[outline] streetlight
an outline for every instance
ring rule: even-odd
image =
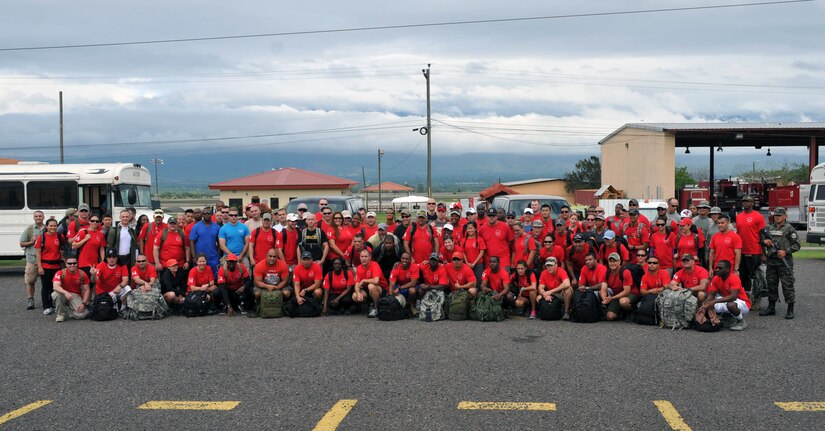
[[[155,174],[156,190],[156,195],[159,200],[159,185],[158,174],[158,170],[157,166],[159,165],[163,165],[164,164],[164,160],[162,159],[154,158],[149,161],[154,165]]]
[[[430,65],[429,63],[427,69],[422,69],[422,72],[426,80],[427,111],[427,124],[426,128],[427,144],[427,189],[428,197],[431,198],[432,196],[431,184],[432,160],[431,135],[431,115],[430,92]]]
[[[381,159],[384,154],[384,150],[379,148],[378,151],[378,201],[378,207],[379,213],[382,209],[382,191],[381,168]]]

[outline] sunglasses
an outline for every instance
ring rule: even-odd
[[[402,215],[401,218],[410,218],[410,215]]]
[[[463,259],[457,258],[453,258],[452,260],[453,262],[460,261]]]
[[[663,227],[666,225],[663,223],[656,223],[656,226],[659,227]]]
[[[515,216],[506,216],[507,219],[515,219]]]
[[[551,244],[554,242],[552,241],[543,241],[544,244]]]
[[[333,213],[329,212],[322,212],[322,215],[330,215]]]
[[[90,220],[90,223],[100,223],[100,220]]]
[[[221,211],[221,214],[228,214],[228,211]]]
[[[144,259],[145,260],[137,260],[136,263],[145,263],[148,261]]]
[[[564,211],[561,211],[561,213],[568,213],[570,212],[566,210],[562,210]]]
[[[78,263],[76,262],[66,262],[66,265],[78,265]]]
[[[231,217],[238,217],[238,214],[228,214],[230,218]]]
[[[640,253],[636,255],[638,256],[636,257],[646,257],[647,255],[648,254]]]
[[[89,210],[87,209],[83,209],[79,210],[79,212],[89,212]]]
[[[647,263],[650,265],[657,265],[660,263],[657,261],[648,261]]]
[[[307,209],[298,209],[299,212],[303,212],[307,211]]]
[[[587,221],[594,221],[596,220],[592,218],[588,218]]]

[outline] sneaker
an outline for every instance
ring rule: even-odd
[[[377,317],[377,308],[371,307],[367,317],[369,318],[373,318]]]
[[[568,312],[565,312],[562,319],[566,321],[569,321],[570,320],[570,316]]]
[[[738,320],[728,328],[731,330],[734,331],[740,331],[744,330],[747,326],[746,322],[742,319]]]
[[[247,311],[245,309],[242,304],[238,304],[237,308],[241,315],[247,315]]]
[[[729,313],[725,313],[720,316],[720,318],[721,322],[724,328],[730,328],[738,322],[736,318],[730,314]]]
[[[28,297],[26,310],[31,310],[35,309],[35,305],[34,300],[33,298],[29,298]]]
[[[530,319],[535,319],[536,317],[536,313],[535,311],[531,311],[529,318]]]
[[[220,315],[226,315],[227,313],[227,307],[225,306],[221,306],[218,313]]]
[[[53,308],[47,308],[43,310],[43,314],[46,315],[51,315],[55,312]]]
[[[65,321],[65,315],[61,314],[62,315],[57,315],[55,319],[55,322],[59,323]]]

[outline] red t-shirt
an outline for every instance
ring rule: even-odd
[[[483,238],[477,236],[474,238],[462,238],[462,247],[464,251],[465,257],[468,262],[473,263],[479,256],[480,252],[487,249],[486,243]],[[479,262],[480,264],[483,260]]]
[[[163,240],[163,231],[154,237],[154,246],[159,246],[159,256],[161,265],[165,268],[167,260],[174,259],[180,264],[186,261],[185,247],[190,244],[180,231],[168,231],[165,242]]]
[[[419,266],[421,273],[421,281],[422,283],[430,286],[445,285],[449,284],[449,279],[444,265],[439,264],[436,270],[433,270],[428,262]]]
[[[349,269],[344,268],[340,274],[336,274],[334,271],[330,271],[324,278],[323,287],[329,291],[329,293],[337,295],[343,292],[350,286],[354,285],[354,276],[349,271]]]
[[[95,287],[95,294],[99,295],[113,291],[122,281],[122,278],[128,276],[128,270],[123,266],[117,265],[113,268],[110,268],[105,262],[101,262],[94,267],[98,270],[97,281]]]
[[[650,236],[650,245],[654,250],[654,256],[660,260],[660,268],[672,268],[674,265],[673,258],[674,246],[676,242],[676,236],[672,231],[668,237],[666,235],[657,231]]]
[[[744,301],[750,310],[751,306],[751,303],[746,292],[742,286],[741,281],[738,275],[731,273],[726,280],[722,280],[720,276],[714,276],[708,289],[707,293],[710,295],[718,294],[723,297],[730,296],[732,289],[738,289],[737,299]]]
[[[276,248],[281,249],[287,265],[293,266],[298,264],[297,246],[300,233],[297,229],[290,231],[288,229],[284,228],[280,233],[276,235],[276,243],[275,241]],[[283,236],[286,235],[286,243],[284,243]]]
[[[622,292],[625,286],[631,286],[631,294],[632,292],[633,279],[629,270],[619,268],[619,269],[615,274],[612,270],[608,270],[607,280],[607,287],[613,290],[613,296],[617,295]]]
[[[155,236],[160,232],[167,227],[166,223],[158,223],[152,222],[144,224],[138,237],[139,240],[145,240],[145,244],[143,252],[147,257],[147,261],[152,264],[155,264],[153,250]]]
[[[720,260],[728,260],[732,266],[735,265],[735,249],[742,249],[742,241],[740,236],[735,232],[730,230],[726,233],[718,232],[711,237],[710,248],[715,251],[714,254],[714,262],[711,263],[715,266]]]
[[[699,266],[695,265],[692,271],[688,272],[684,269],[677,271],[674,275],[673,280],[682,284],[682,287],[687,288],[692,288],[698,286],[703,279],[709,279],[709,274],[707,270]]]
[[[417,280],[420,276],[420,272],[419,265],[412,262],[408,268],[404,270],[403,265],[399,264],[397,267],[392,270],[390,274],[390,278],[389,282],[390,286],[401,285],[407,284],[413,279]]]
[[[69,238],[74,238],[78,234],[81,229],[87,229],[90,225],[89,221],[85,221],[78,219],[68,224],[67,228],[66,237]]]
[[[570,279],[567,273],[562,267],[557,267],[556,272],[552,273],[546,270],[542,271],[539,280],[539,284],[544,286],[545,292],[556,288],[561,285],[564,281]]]
[[[210,284],[214,280],[214,276],[211,269],[207,266],[205,266],[203,271],[200,271],[198,267],[196,266],[189,271],[187,283],[187,293],[191,290],[193,286],[199,287],[206,284]]]
[[[672,233],[672,236],[674,236],[673,245],[676,250],[677,261],[674,263],[676,268],[681,268],[681,256],[686,253],[688,253],[694,256],[699,256],[699,248],[701,248],[705,242],[705,236],[701,230],[696,234],[691,233],[687,235],[680,236],[681,233]],[[695,236],[698,236],[699,244],[696,244]]]
[[[352,233],[349,229],[342,227],[337,234],[331,228],[324,232],[327,234],[328,240],[334,240],[336,247],[340,250],[345,253],[351,247],[352,241],[354,237]],[[335,254],[331,248],[328,256],[339,256]]]
[[[271,228],[267,231],[262,228],[261,227],[259,232],[257,228],[250,233],[250,244],[253,248],[253,255],[256,261],[265,259],[270,249],[276,248],[276,236],[280,233]]]
[[[640,291],[643,290],[659,289],[665,287],[669,285],[670,279],[669,275],[666,271],[658,270],[656,274],[651,274],[650,272],[646,272],[642,278],[641,282]]]
[[[377,223],[376,225],[370,226],[366,224],[364,224],[360,225],[364,228],[365,236],[365,241],[367,240],[377,233],[378,227]]]
[[[608,258],[610,254],[615,252],[620,255],[621,262],[628,262],[630,257],[628,249],[622,244],[618,242],[614,242],[613,246],[609,246],[605,243],[601,248],[599,252],[599,261],[603,264],[608,265]]]
[[[43,234],[36,237],[34,247],[41,250],[41,262],[44,269],[58,269],[61,267],[59,262],[57,263],[47,263],[47,261],[57,262],[61,259],[60,248],[60,237],[57,233],[53,234],[45,233],[46,243],[42,245]]]
[[[433,253],[433,240],[430,234],[431,229],[427,227],[429,225],[421,226],[411,225],[404,234],[403,241],[409,241],[412,252],[412,258],[413,262],[422,264],[427,262],[431,253]],[[415,234],[413,239],[412,237],[412,231],[414,226],[415,228]],[[432,230],[433,235],[437,235],[434,228]]]
[[[195,225],[197,223],[195,222],[190,222],[192,223],[188,223],[183,229],[184,233],[186,239],[189,240],[191,231]]]
[[[515,287],[521,288],[530,287],[534,283],[536,283],[536,288],[538,285],[536,275],[534,272],[529,271],[526,273],[527,277],[522,277],[516,281],[517,276],[516,272],[510,276],[510,281],[511,285],[515,285]]]
[[[234,291],[240,288],[243,284],[243,280],[249,277],[249,273],[247,269],[244,265],[238,264],[237,263],[235,271],[229,271],[228,268],[220,267],[218,270],[217,284],[224,285],[229,289]]]
[[[750,213],[742,212],[736,215],[736,230],[742,241],[742,254],[751,255],[762,253],[760,237],[760,231],[766,227],[766,223],[764,218],[758,211],[751,211]]]
[[[442,245],[439,252],[439,258],[442,262],[446,262],[451,261],[452,255],[455,252],[459,252],[463,254],[463,250],[460,246],[454,245],[451,250],[447,250],[446,246]]]
[[[301,289],[305,289],[311,286],[316,281],[322,280],[323,273],[321,267],[318,263],[312,262],[309,268],[305,268],[303,264],[296,265],[293,270],[293,280],[296,280],[300,283]]]
[[[147,264],[144,270],[141,270],[137,264],[132,267],[131,272],[132,282],[131,280],[131,285],[133,288],[136,287],[136,283],[134,280],[135,277],[139,277],[143,281],[149,283],[153,277],[154,278],[157,279],[157,272],[154,266]]]
[[[505,270],[500,267],[497,272],[493,272],[491,268],[487,268],[483,271],[482,276],[482,281],[487,280],[489,288],[498,293],[503,291],[505,287],[505,283],[509,282],[510,276]]]
[[[641,223],[642,222],[637,222],[635,226],[628,223],[625,224],[623,230],[622,235],[626,236],[629,246],[638,246],[649,243],[650,232],[648,226]]]
[[[512,266],[510,260],[510,245],[514,239],[514,235],[512,230],[508,224],[499,221],[492,225],[485,223],[479,227],[479,235],[486,241],[487,251],[485,259],[489,264],[489,256],[495,256],[499,257],[501,267],[508,267]]]
[[[356,270],[355,285],[366,279],[379,278],[379,285],[386,288],[388,284],[378,263],[374,261],[370,261],[366,267],[362,264],[357,265]]]
[[[596,264],[596,267],[592,270],[586,265],[582,267],[579,279],[579,286],[592,287],[598,285],[603,282],[606,282],[607,274],[607,267],[601,264]]]
[[[539,259],[542,266],[548,257],[555,257],[560,265],[565,262],[565,254],[564,250],[561,246],[554,244],[551,252],[544,247],[539,249]]]
[[[53,278],[53,282],[60,282],[63,290],[71,293],[80,295],[82,293],[81,286],[89,283],[89,279],[85,272],[78,270],[73,274],[67,270],[66,271],[61,270],[61,271],[56,272]],[[65,271],[65,277],[63,275]]]
[[[589,243],[583,243],[581,251],[575,251],[574,246],[570,246],[567,251],[567,257],[574,269],[580,269],[586,266],[585,261],[586,256],[591,250]]]
[[[566,250],[570,246],[572,246],[572,234],[566,230],[562,232],[561,230],[557,230],[554,232],[555,244],[553,245],[559,246]]]
[[[474,271],[467,265],[462,262],[461,269],[456,270],[453,264],[449,264],[444,266],[446,270],[450,286],[450,290],[452,291],[456,290],[455,285],[459,284],[463,285],[477,280]]]
[[[86,243],[81,246],[78,258],[78,265],[80,268],[91,267],[100,262],[100,249],[106,246],[106,241],[103,235],[100,231],[89,231],[82,228],[74,238],[74,242],[82,241],[87,236],[91,237]]]
[[[516,261],[512,263],[516,265],[519,260],[526,260],[528,264],[528,268],[534,268],[535,259],[528,259],[530,252],[538,252],[536,242],[531,235],[523,234],[518,237],[514,237],[513,244],[513,253]]]
[[[255,277],[260,277],[261,281],[267,284],[276,285],[280,283],[283,280],[287,279],[289,275],[289,269],[286,263],[276,258],[274,265],[269,265],[266,259],[264,259],[256,264],[253,272]]]

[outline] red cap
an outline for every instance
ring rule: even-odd
[[[693,224],[692,219],[688,218],[682,218],[679,224],[681,226],[689,226]]]
[[[452,258],[462,258],[463,260],[463,256],[462,252],[456,251],[452,254]]]
[[[178,263],[176,259],[168,259],[166,262],[166,267],[169,267],[178,265]]]
[[[226,256],[226,261],[236,261],[236,263],[238,259],[236,255],[234,254],[230,254]]]

